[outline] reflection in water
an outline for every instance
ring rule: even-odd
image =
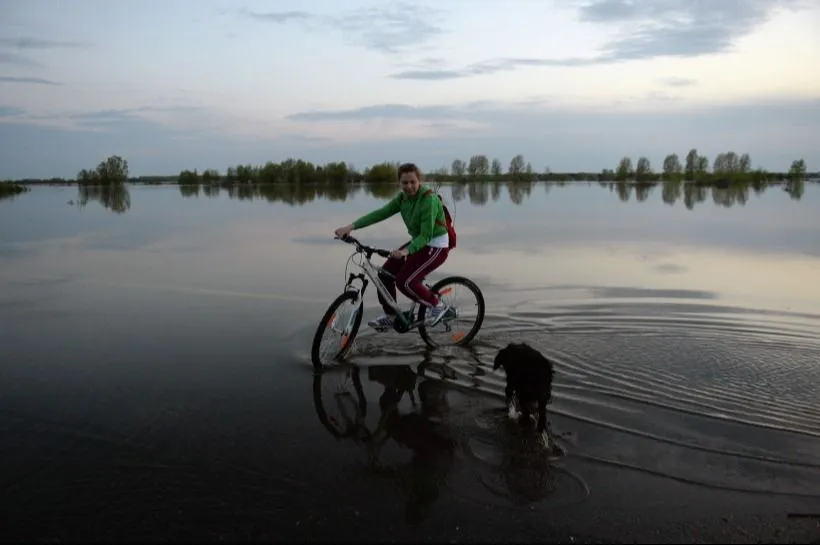
[[[31,191],[29,187],[25,185],[16,183],[8,183],[0,182],[0,200],[7,199],[13,199],[25,193]]]
[[[272,202],[281,202],[291,205],[303,205],[318,199],[343,201],[360,193],[387,200],[396,194],[397,187],[391,184],[372,185],[348,184],[194,184],[178,186],[183,197],[197,197],[201,195],[215,198],[224,191],[231,199],[248,200],[262,199]],[[635,183],[597,182],[598,185],[616,193],[621,202],[629,202],[633,196],[637,202],[647,202],[660,185],[662,202],[671,205],[682,200],[687,209],[691,210],[710,196],[714,204],[724,207],[744,206],[749,199],[751,191],[757,196],[762,195],[767,189],[778,185],[743,183],[712,185],[678,182],[643,182]],[[439,191],[447,191],[448,187],[452,201],[459,202],[467,199],[472,206],[484,206],[490,201],[497,202],[501,198],[502,188],[506,190],[510,203],[521,204],[530,197],[535,186],[541,184],[547,193],[554,187],[592,186],[593,182],[571,182],[492,181],[488,182],[456,182],[439,186]],[[791,181],[782,185],[782,189],[788,193],[793,200],[801,200],[805,190],[805,181]]]
[[[130,193],[128,187],[124,184],[94,185],[84,185],[80,184],[78,187],[78,199],[77,206],[84,208],[90,200],[98,201],[105,208],[117,213],[125,213],[131,206],[131,202]]]
[[[351,438],[363,444],[368,452],[368,472],[382,477],[397,479],[407,498],[405,514],[408,523],[417,523],[426,518],[433,503],[438,499],[443,482],[453,465],[456,445],[447,416],[448,412],[446,393],[443,384],[428,380],[419,381],[420,377],[410,366],[372,366],[368,368],[369,381],[382,385],[383,391],[378,399],[378,419],[372,431],[367,426],[366,419],[368,405],[357,367],[334,369],[316,374],[314,381],[314,403],[320,420],[329,432],[338,437]],[[411,460],[395,463],[384,463],[382,453],[391,439],[398,448],[412,451]],[[341,375],[352,382],[353,390],[324,394],[322,389]],[[403,412],[399,407],[406,394],[414,411]]]
[[[429,516],[432,506],[440,496],[442,488],[468,488],[461,493],[474,496],[476,486],[515,505],[526,505],[543,500],[556,491],[556,468],[536,435],[508,418],[503,408],[480,415],[470,410],[470,404],[458,399],[448,382],[452,369],[446,364],[434,363],[428,351],[423,362],[414,368],[409,365],[371,365],[365,368],[343,365],[314,374],[314,403],[320,422],[334,437],[352,439],[364,446],[368,454],[367,473],[381,477],[397,479],[407,499],[405,514],[408,523],[415,524]],[[379,390],[377,414],[368,414],[369,405],[365,391]],[[500,459],[488,459],[482,451],[489,447],[500,455]],[[359,375],[366,368],[368,381],[364,385]],[[409,460],[400,453],[408,451],[412,453]],[[388,452],[391,446],[399,448],[398,452]],[[367,420],[375,421],[371,429]],[[477,422],[485,424],[483,431]]]

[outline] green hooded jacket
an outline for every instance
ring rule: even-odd
[[[360,229],[387,219],[400,212],[403,220],[412,239],[410,244],[407,248],[409,254],[413,254],[426,246],[432,238],[448,233],[445,223],[445,216],[442,202],[433,191],[422,185],[414,197],[408,197],[402,190],[382,207],[366,214],[353,222],[354,228]]]

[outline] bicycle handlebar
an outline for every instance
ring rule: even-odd
[[[334,237],[334,238],[356,246],[357,251],[365,253],[369,256],[374,253],[385,258],[389,258],[391,254],[391,251],[361,244],[357,239],[349,235],[346,235],[342,237]]]

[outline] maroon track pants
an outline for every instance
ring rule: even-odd
[[[449,248],[435,248],[427,246],[417,252],[402,259],[388,258],[383,266],[383,270],[394,275],[395,279],[384,275],[380,275],[381,280],[395,301],[397,288],[406,296],[412,300],[428,306],[434,306],[438,304],[438,298],[424,286],[422,282],[428,274],[442,265],[447,259],[449,252]],[[389,315],[396,314],[379,292],[378,297],[385,312]],[[409,245],[409,242],[400,247],[404,248]]]

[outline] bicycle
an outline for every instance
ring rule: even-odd
[[[380,278],[379,274],[393,278],[393,275],[371,262],[373,254],[386,258],[390,257],[391,251],[364,245],[349,235],[334,238],[356,246],[355,250],[348,260],[349,264],[357,255],[363,257],[359,263],[353,263],[361,269],[360,273],[349,272],[343,291],[329,306],[318,325],[312,342],[311,357],[314,368],[321,369],[325,364],[321,356],[321,343],[325,329],[341,332],[340,348],[330,360],[341,360],[349,351],[359,331],[363,315],[363,298],[368,285],[372,283],[394,311],[393,330],[401,334],[417,329],[423,341],[431,348],[443,346],[431,337],[432,330],[441,327],[450,335],[453,346],[464,346],[471,342],[482,326],[485,314],[485,301],[480,288],[471,280],[463,276],[448,276],[431,285],[425,280],[424,285],[440,298],[445,300],[452,310],[452,316],[446,316],[437,324],[431,328],[425,324],[426,306],[414,302],[409,311],[402,311],[397,302],[389,293]],[[468,332],[459,331],[453,333],[452,323],[460,318],[461,314],[455,303],[451,304],[446,301],[449,295],[458,286],[464,287],[476,297],[477,314],[475,322]],[[353,309],[351,315],[345,320],[339,320],[339,310],[348,302]],[[360,280],[360,287],[354,284],[354,280]]]

